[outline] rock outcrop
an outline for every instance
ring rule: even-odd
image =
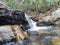
[[[51,13],[51,14],[46,16],[41,19],[43,20],[39,20],[37,24],[38,25],[43,25],[41,26],[46,25],[60,25],[60,8],[58,8],[58,9],[52,12]]]

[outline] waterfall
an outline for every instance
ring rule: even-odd
[[[44,30],[51,28],[51,26],[42,26],[38,27],[36,24],[36,22],[31,19],[26,13],[25,16],[30,26],[30,29],[27,30],[34,31],[41,29],[46,29]]]

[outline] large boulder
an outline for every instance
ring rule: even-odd
[[[60,25],[60,8],[58,8],[58,9],[52,12],[51,13],[51,14],[46,16],[42,18],[42,21],[39,20],[38,23],[38,25],[42,25],[40,24],[47,25],[52,25],[50,24],[56,25],[54,24],[59,25]],[[46,23],[43,23],[44,22]]]
[[[51,15],[49,15],[43,18],[43,20],[47,21],[52,20],[58,20],[56,19],[60,18],[60,8],[58,8],[58,9],[52,12]]]

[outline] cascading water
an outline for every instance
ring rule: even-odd
[[[51,28],[51,26],[43,26],[39,27],[35,24],[37,23],[31,19],[30,18],[26,13],[25,16],[30,26],[30,29],[27,30],[34,31],[41,29],[46,29],[44,30]]]

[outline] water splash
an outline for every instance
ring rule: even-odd
[[[42,29],[46,30],[47,29],[51,28],[51,26],[43,26],[39,27],[35,24],[37,23],[31,19],[30,18],[26,13],[25,16],[30,26],[30,29],[27,29],[31,31],[36,31]]]

